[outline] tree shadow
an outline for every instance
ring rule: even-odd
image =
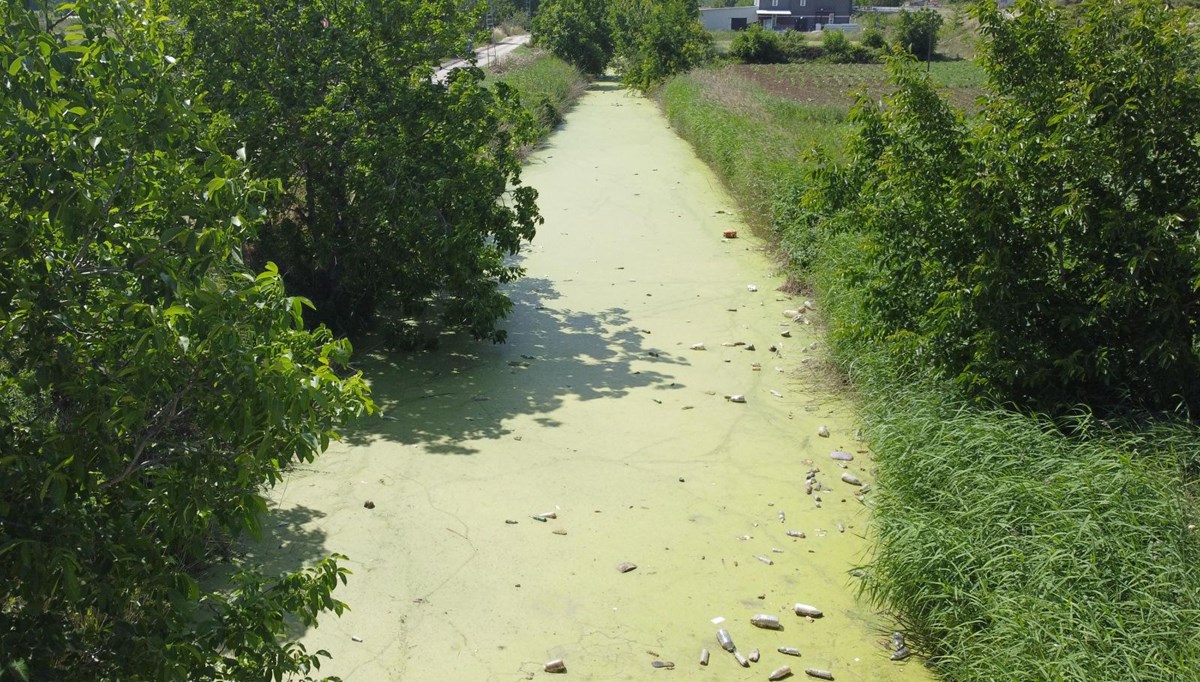
[[[471,442],[504,437],[513,433],[506,423],[518,415],[538,415],[536,423],[551,428],[559,424],[552,415],[567,398],[585,401],[621,398],[635,388],[682,389],[668,369],[673,365],[687,364],[687,360],[653,344],[648,334],[633,325],[628,310],[616,307],[598,311],[583,311],[552,305],[560,296],[552,281],[525,277],[509,290],[514,307],[507,320],[508,343],[494,345],[453,334],[443,335],[436,351],[409,354],[377,352],[361,355],[358,364],[371,384],[373,397],[382,414],[366,418],[343,438],[349,445],[363,445],[382,440],[411,445],[421,444],[426,452],[464,456],[479,451]],[[650,363],[654,368],[633,369],[633,363]]]
[[[234,541],[232,547],[233,560],[213,564],[196,576],[204,589],[222,592],[233,586],[232,577],[240,568],[254,569],[267,579],[274,579],[284,574],[292,573],[313,565],[329,556],[331,552],[326,546],[327,533],[321,529],[319,521],[326,516],[324,512],[304,506],[281,507],[272,502],[268,513],[260,517],[263,524],[261,537],[242,536]],[[289,615],[285,620],[288,638],[299,639],[308,630],[298,619]]]
[[[586,89],[589,92],[602,92],[622,90],[626,87],[618,81],[616,82],[607,82],[595,81],[589,85]]]

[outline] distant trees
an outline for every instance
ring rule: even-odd
[[[627,85],[644,91],[672,75],[702,64],[711,57],[711,38],[699,23],[699,11],[695,0],[543,0],[540,11],[535,18],[533,34],[536,42],[588,74],[597,75],[613,64]]]
[[[266,577],[247,567],[236,571],[227,592],[202,587],[191,574],[241,533],[258,529],[265,504],[260,492],[293,463],[309,461],[325,448],[341,426],[371,407],[363,380],[346,368],[351,348],[324,329],[304,330],[305,299],[289,297],[273,264],[255,273],[243,263],[243,249],[255,236],[278,184],[255,179],[246,149],[230,141],[228,117],[214,116],[201,95],[180,83],[186,60],[164,47],[169,22],[149,4],[83,0],[45,15],[8,2],[1,8],[0,65],[4,86],[0,99],[0,506],[0,678],[21,680],[174,681],[310,678],[324,656],[287,639],[289,620],[309,624],[323,611],[344,609],[331,593],[346,577],[333,556],[300,573]]]
[[[610,0],[609,18],[614,44],[614,62],[626,85],[644,91],[677,73],[685,72],[708,61],[712,55],[712,38],[699,21],[698,7],[695,0]]]
[[[1200,132],[1199,48],[1185,16],[1153,0],[1097,0],[1084,6],[1076,21],[1068,21],[1048,1],[1021,0],[1011,17],[982,2],[973,9],[982,37],[980,57],[991,89],[977,115],[968,118],[953,108],[910,60],[893,61],[895,92],[881,108],[864,98],[853,117],[861,125],[849,167],[818,172],[809,208],[826,217],[820,229],[844,232],[861,246],[866,259],[845,273],[861,302],[862,315],[836,332],[854,343],[891,346],[900,355],[993,399],[1054,410],[1082,403],[1103,407],[1124,401],[1157,408],[1200,408]]]
[[[613,56],[613,44],[611,32],[608,24],[608,0],[543,0],[533,22],[532,35],[537,45],[548,50],[586,74],[595,76],[603,73]]]

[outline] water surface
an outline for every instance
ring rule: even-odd
[[[526,181],[539,189],[546,223],[522,259],[529,276],[515,286],[508,344],[495,346],[450,340],[438,353],[368,358],[365,367],[388,419],[371,418],[345,442],[274,490],[278,525],[261,549],[263,560],[279,566],[331,552],[347,553],[353,577],[338,594],[353,610],[306,633],[304,643],[335,655],[321,672],[355,680],[522,680],[541,676],[544,661],[565,658],[570,680],[642,680],[664,675],[690,680],[763,679],[779,665],[830,669],[838,680],[929,680],[921,663],[888,661],[886,620],[855,600],[851,569],[864,558],[867,512],[828,455],[835,448],[856,453],[848,470],[870,483],[870,457],[854,439],[854,414],[812,367],[814,332],[782,314],[803,304],[776,291],[784,281],[736,215],[734,203],[652,104],[605,83],[592,89],[525,170]],[[714,619],[723,618],[740,650],[762,649],[763,661],[745,670],[716,644]],[[825,485],[820,509],[804,491],[805,473],[815,464]],[[780,616],[783,632],[759,630],[748,623],[757,612]],[[824,608],[826,617],[810,622],[791,612],[796,601]],[[799,660],[775,652],[778,646],[798,647]],[[701,647],[713,652],[708,668],[697,665]],[[651,668],[655,658],[675,662],[674,671]],[[541,523],[530,517],[547,511],[558,517]],[[638,565],[631,573],[618,573],[621,561]],[[726,401],[730,394],[745,395],[745,405]],[[827,424],[832,437],[818,438],[818,426]]]

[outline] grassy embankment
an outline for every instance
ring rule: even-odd
[[[565,114],[588,87],[588,79],[575,68],[547,52],[534,48],[520,47],[504,60],[488,71],[486,82],[503,82],[515,89],[519,95],[522,105],[533,117],[536,123],[538,140],[543,139],[562,121]]]
[[[880,349],[853,346],[843,332],[860,318],[855,289],[842,284],[863,257],[857,245],[805,229],[797,204],[811,162],[796,153],[818,147],[836,159],[850,130],[844,119],[851,87],[884,92],[884,67],[806,64],[778,67],[732,67],[675,78],[659,94],[672,125],[724,179],[757,227],[768,231],[801,279],[813,286],[822,300],[832,357],[851,378],[863,413],[865,434],[879,456],[874,563],[863,586],[869,596],[899,618],[911,638],[949,680],[1200,680],[1200,534],[1192,530],[1198,511],[1187,476],[1200,464],[1200,440],[1186,423],[1130,431],[1081,415],[1070,437],[1046,419],[974,403],[949,386],[901,373]],[[982,75],[968,63],[934,63],[933,74],[948,85],[954,101],[969,102],[981,91]]]

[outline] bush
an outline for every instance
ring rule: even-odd
[[[922,9],[918,11],[901,11],[895,27],[895,41],[905,50],[919,58],[929,60],[936,53],[938,33],[943,21],[940,13],[932,9]]]
[[[865,47],[877,50],[882,50],[886,49],[887,45],[883,32],[877,28],[872,27],[865,29],[862,33],[861,44]]]
[[[733,39],[730,49],[730,55],[741,63],[758,64],[772,64],[786,61],[779,36],[774,32],[763,29],[760,24],[753,24],[743,31],[737,33]]]
[[[875,61],[875,57],[873,53],[861,45],[854,45],[848,38],[843,31],[835,30],[824,30],[822,38],[822,46],[825,61],[833,63],[869,63]]]
[[[628,86],[645,92],[675,74],[685,72],[713,59],[712,37],[701,25],[696,0],[609,0],[609,21],[614,47],[614,59],[623,82]]]
[[[520,48],[510,60],[502,63],[502,71],[489,76],[489,82],[502,82],[515,90],[523,107],[535,118],[537,129],[537,140],[543,139],[562,121],[565,114],[587,87],[586,77],[574,67],[545,51]]]
[[[786,31],[778,34],[782,50],[787,62],[794,63],[817,60],[824,56],[824,49],[820,46],[809,43],[806,33],[795,31]]]
[[[227,143],[243,143],[258,172],[284,183],[253,256],[277,261],[289,287],[316,302],[320,319],[344,334],[385,327],[397,331],[397,343],[420,342],[404,333],[425,334],[424,328],[461,330],[477,338],[504,340],[499,323],[513,305],[500,286],[520,277],[521,268],[505,259],[533,237],[538,220],[535,190],[521,185],[518,151],[530,132],[526,117],[508,87],[484,88],[480,69],[455,69],[446,84],[432,80],[433,70],[444,56],[462,48],[474,26],[473,17],[460,13],[457,0],[378,0],[368,3],[335,3],[325,9],[305,0],[280,0],[267,6],[257,0],[177,0],[171,3],[187,30],[179,49],[193,56],[193,75],[210,94],[208,101],[235,122]]]

